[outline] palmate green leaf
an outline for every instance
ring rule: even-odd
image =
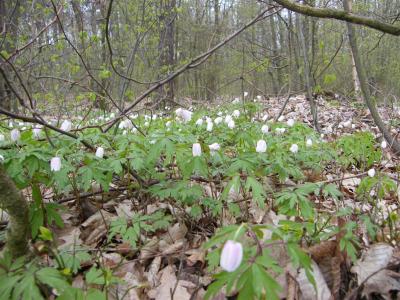
[[[29,209],[29,217],[31,230],[32,238],[36,237],[39,231],[40,225],[41,227],[44,223],[44,214],[42,208],[39,204],[33,203]]]
[[[262,208],[265,206],[265,192],[263,187],[261,183],[260,183],[253,177],[248,177],[246,183],[245,188],[247,192],[251,191],[252,193],[253,198],[256,202],[259,207]]]
[[[68,253],[63,253],[60,255],[64,263],[65,267],[73,271],[71,272],[75,274],[79,271],[81,263],[81,262],[88,261],[92,258],[91,257],[89,253],[85,251],[76,251],[76,252],[72,254]]]
[[[29,272],[25,273],[21,280],[15,287],[12,298],[13,299],[17,300],[18,299],[37,300],[44,299],[36,283],[35,277],[33,271],[34,273],[34,269]]]
[[[99,284],[101,285],[105,284],[105,280],[103,272],[101,269],[98,269],[94,267],[92,267],[85,275],[86,282],[89,284]]]
[[[66,279],[57,269],[48,267],[49,268],[43,268],[37,271],[36,273],[36,277],[38,281],[51,287],[56,289],[60,293],[66,289],[70,288],[71,287],[67,280]]]
[[[342,198],[342,193],[338,190],[337,186],[333,184],[328,184],[323,187],[323,192],[325,196],[331,196],[333,199],[338,200],[341,196]]]
[[[52,224],[54,222],[59,228],[63,228],[64,226],[63,220],[62,219],[58,211],[61,210],[65,210],[65,207],[59,204],[55,203],[46,203],[45,207],[46,211],[47,220],[48,224]]]
[[[21,275],[16,275],[10,276],[6,274],[1,274],[0,277],[0,299],[11,299],[12,292],[15,287],[17,286],[18,282],[21,278]]]

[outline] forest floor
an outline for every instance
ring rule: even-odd
[[[67,195],[59,202],[68,209],[61,212],[64,228],[53,228],[59,251],[87,251],[92,254],[92,258],[84,257],[79,261],[79,268],[86,271],[95,264],[101,264],[102,268],[109,269],[116,278],[121,278],[126,284],[110,284],[108,292],[111,299],[203,299],[207,289],[214,279],[207,265],[207,251],[203,246],[217,228],[242,222],[275,226],[282,220],[299,220],[280,214],[272,204],[261,208],[234,192],[228,196],[234,200],[246,204],[247,213],[238,217],[226,211],[217,220],[208,218],[192,219],[182,207],[171,201],[163,201],[146,193],[127,191],[114,184],[109,192],[103,192],[94,186],[90,192],[82,193],[77,201],[75,194]],[[371,299],[396,299],[400,286],[400,253],[397,246],[399,239],[397,213],[399,209],[400,189],[385,192],[375,204],[359,200],[357,189],[366,175],[366,170],[355,164],[349,164],[347,168],[328,165],[322,166],[322,172],[305,172],[306,182],[334,183],[342,195],[339,201],[333,197],[319,197],[313,194],[309,198],[318,212],[332,215],[331,224],[340,228],[346,220],[337,213],[342,208],[358,212],[357,217],[376,215],[375,207],[384,207],[374,221],[381,227],[375,231],[374,242],[369,235],[367,226],[361,226],[356,229],[358,240],[356,247],[357,261],[352,261],[338,241],[341,232],[333,238],[316,243],[301,246],[313,259],[314,278],[319,289],[316,294],[313,286],[304,274],[296,273],[282,244],[271,245],[271,254],[285,272],[276,277],[277,282],[283,287],[279,295],[280,299],[327,299],[332,296],[336,299],[361,299],[364,295]],[[321,140],[329,143],[356,132],[369,132],[374,135],[376,148],[380,148],[382,137],[372,120],[367,109],[360,103],[349,103],[319,98],[318,103],[318,118],[321,128]],[[134,219],[140,211],[141,216],[151,215],[161,209],[168,211],[170,217],[168,230],[147,231],[142,245],[135,248],[116,234],[110,239],[110,224],[119,218]],[[303,95],[291,97],[283,113],[284,120],[293,119],[310,127],[312,122],[308,103]],[[372,162],[372,168],[399,184],[398,161],[388,146],[383,148],[381,160]],[[272,98],[261,102],[263,109],[256,113],[255,118],[260,118],[267,114],[270,119],[277,117],[285,100]],[[398,135],[399,108],[379,108],[383,120],[391,120],[391,131],[394,136]],[[288,178],[283,182],[270,181],[278,190],[297,187],[298,183]],[[81,271],[73,275],[73,287],[85,288],[85,277]],[[222,288],[212,299],[226,299],[235,296],[235,290],[229,294]],[[43,198],[50,200],[53,192],[49,189],[43,193]],[[43,260],[52,262],[51,255],[44,255]],[[208,187],[204,185],[204,192],[209,194]],[[371,190],[369,194],[374,195],[378,190]],[[350,221],[356,217],[350,213]],[[394,222],[387,222],[388,217]]]

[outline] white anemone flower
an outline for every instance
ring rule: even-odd
[[[256,152],[261,153],[265,153],[267,149],[267,145],[265,140],[259,140],[257,143],[256,148]]]
[[[211,121],[209,122],[207,122],[207,131],[210,132],[213,130],[213,122]]]
[[[201,118],[199,118],[196,122],[195,124],[198,126],[202,126],[203,122],[203,119]]]
[[[277,134],[281,135],[282,134],[286,131],[286,128],[276,128],[275,130]]]
[[[313,144],[313,143],[312,139],[308,138],[306,141],[306,145],[307,147],[311,147]]]
[[[231,115],[227,115],[224,120],[225,123],[227,124],[231,121],[233,120]]]
[[[217,126],[219,124],[223,121],[222,117],[217,117],[214,121],[214,122]]]
[[[34,138],[36,138],[36,139],[40,137],[41,129],[39,128],[35,128],[32,130]]]
[[[234,120],[230,120],[228,124],[227,125],[230,129],[234,129],[235,128],[235,124]]]
[[[104,148],[102,147],[98,147],[96,150],[96,154],[95,152],[96,157],[101,158],[103,158],[104,154]]]
[[[243,95],[245,96],[243,97],[247,97],[249,93],[246,91],[245,91]]]
[[[240,111],[238,110],[234,110],[232,114],[233,117],[238,118],[240,115]]]
[[[263,125],[261,129],[261,130],[263,134],[267,134],[269,131],[269,126],[267,125]]]
[[[171,121],[167,121],[165,124],[166,127],[170,127],[172,123]]]
[[[60,129],[66,132],[69,132],[72,128],[72,122],[68,120],[64,120],[62,124],[61,125]]]
[[[381,147],[382,149],[386,149],[387,147],[387,143],[384,139],[381,143]]]
[[[228,240],[225,244],[222,250],[220,260],[220,264],[221,268],[228,272],[234,272],[240,265],[242,261],[243,257],[243,248],[241,243],[232,240]]]
[[[52,171],[56,172],[61,170],[61,158],[59,157],[53,157],[51,160],[50,165],[51,171]]]
[[[376,172],[374,168],[371,169],[367,171],[369,172],[367,172],[369,177],[374,177]]]
[[[193,157],[201,156],[202,153],[201,146],[199,143],[194,143],[192,147],[192,151]]]
[[[13,142],[15,142],[19,140],[20,138],[20,131],[17,129],[13,129],[10,133],[10,137]]]
[[[299,148],[297,144],[292,144],[290,148],[290,151],[295,154],[296,153],[298,152]]]

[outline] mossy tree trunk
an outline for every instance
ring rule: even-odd
[[[5,172],[4,168],[0,164],[0,207],[8,213],[9,217],[9,227],[7,233],[7,241],[6,245],[7,249],[13,257],[18,257],[27,253],[28,251],[28,231],[29,227],[28,210],[28,206],[26,201],[19,190],[16,187],[14,183]]]

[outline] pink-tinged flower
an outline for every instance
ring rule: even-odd
[[[61,161],[60,157],[53,157],[51,160],[50,164],[51,170],[55,172],[60,171],[61,167]]]
[[[201,156],[202,151],[201,149],[201,145],[198,143],[194,143],[192,147],[192,151],[193,157],[200,156]]]
[[[17,129],[13,129],[10,133],[11,140],[14,142],[18,141],[20,138],[20,131]]]
[[[224,270],[228,272],[232,272],[236,270],[240,265],[242,261],[243,257],[243,248],[241,243],[235,241],[229,240],[228,240],[223,247],[220,259],[220,265]]]
[[[267,149],[267,145],[265,141],[263,140],[259,140],[257,143],[256,148],[256,152],[261,153],[265,153]]]

